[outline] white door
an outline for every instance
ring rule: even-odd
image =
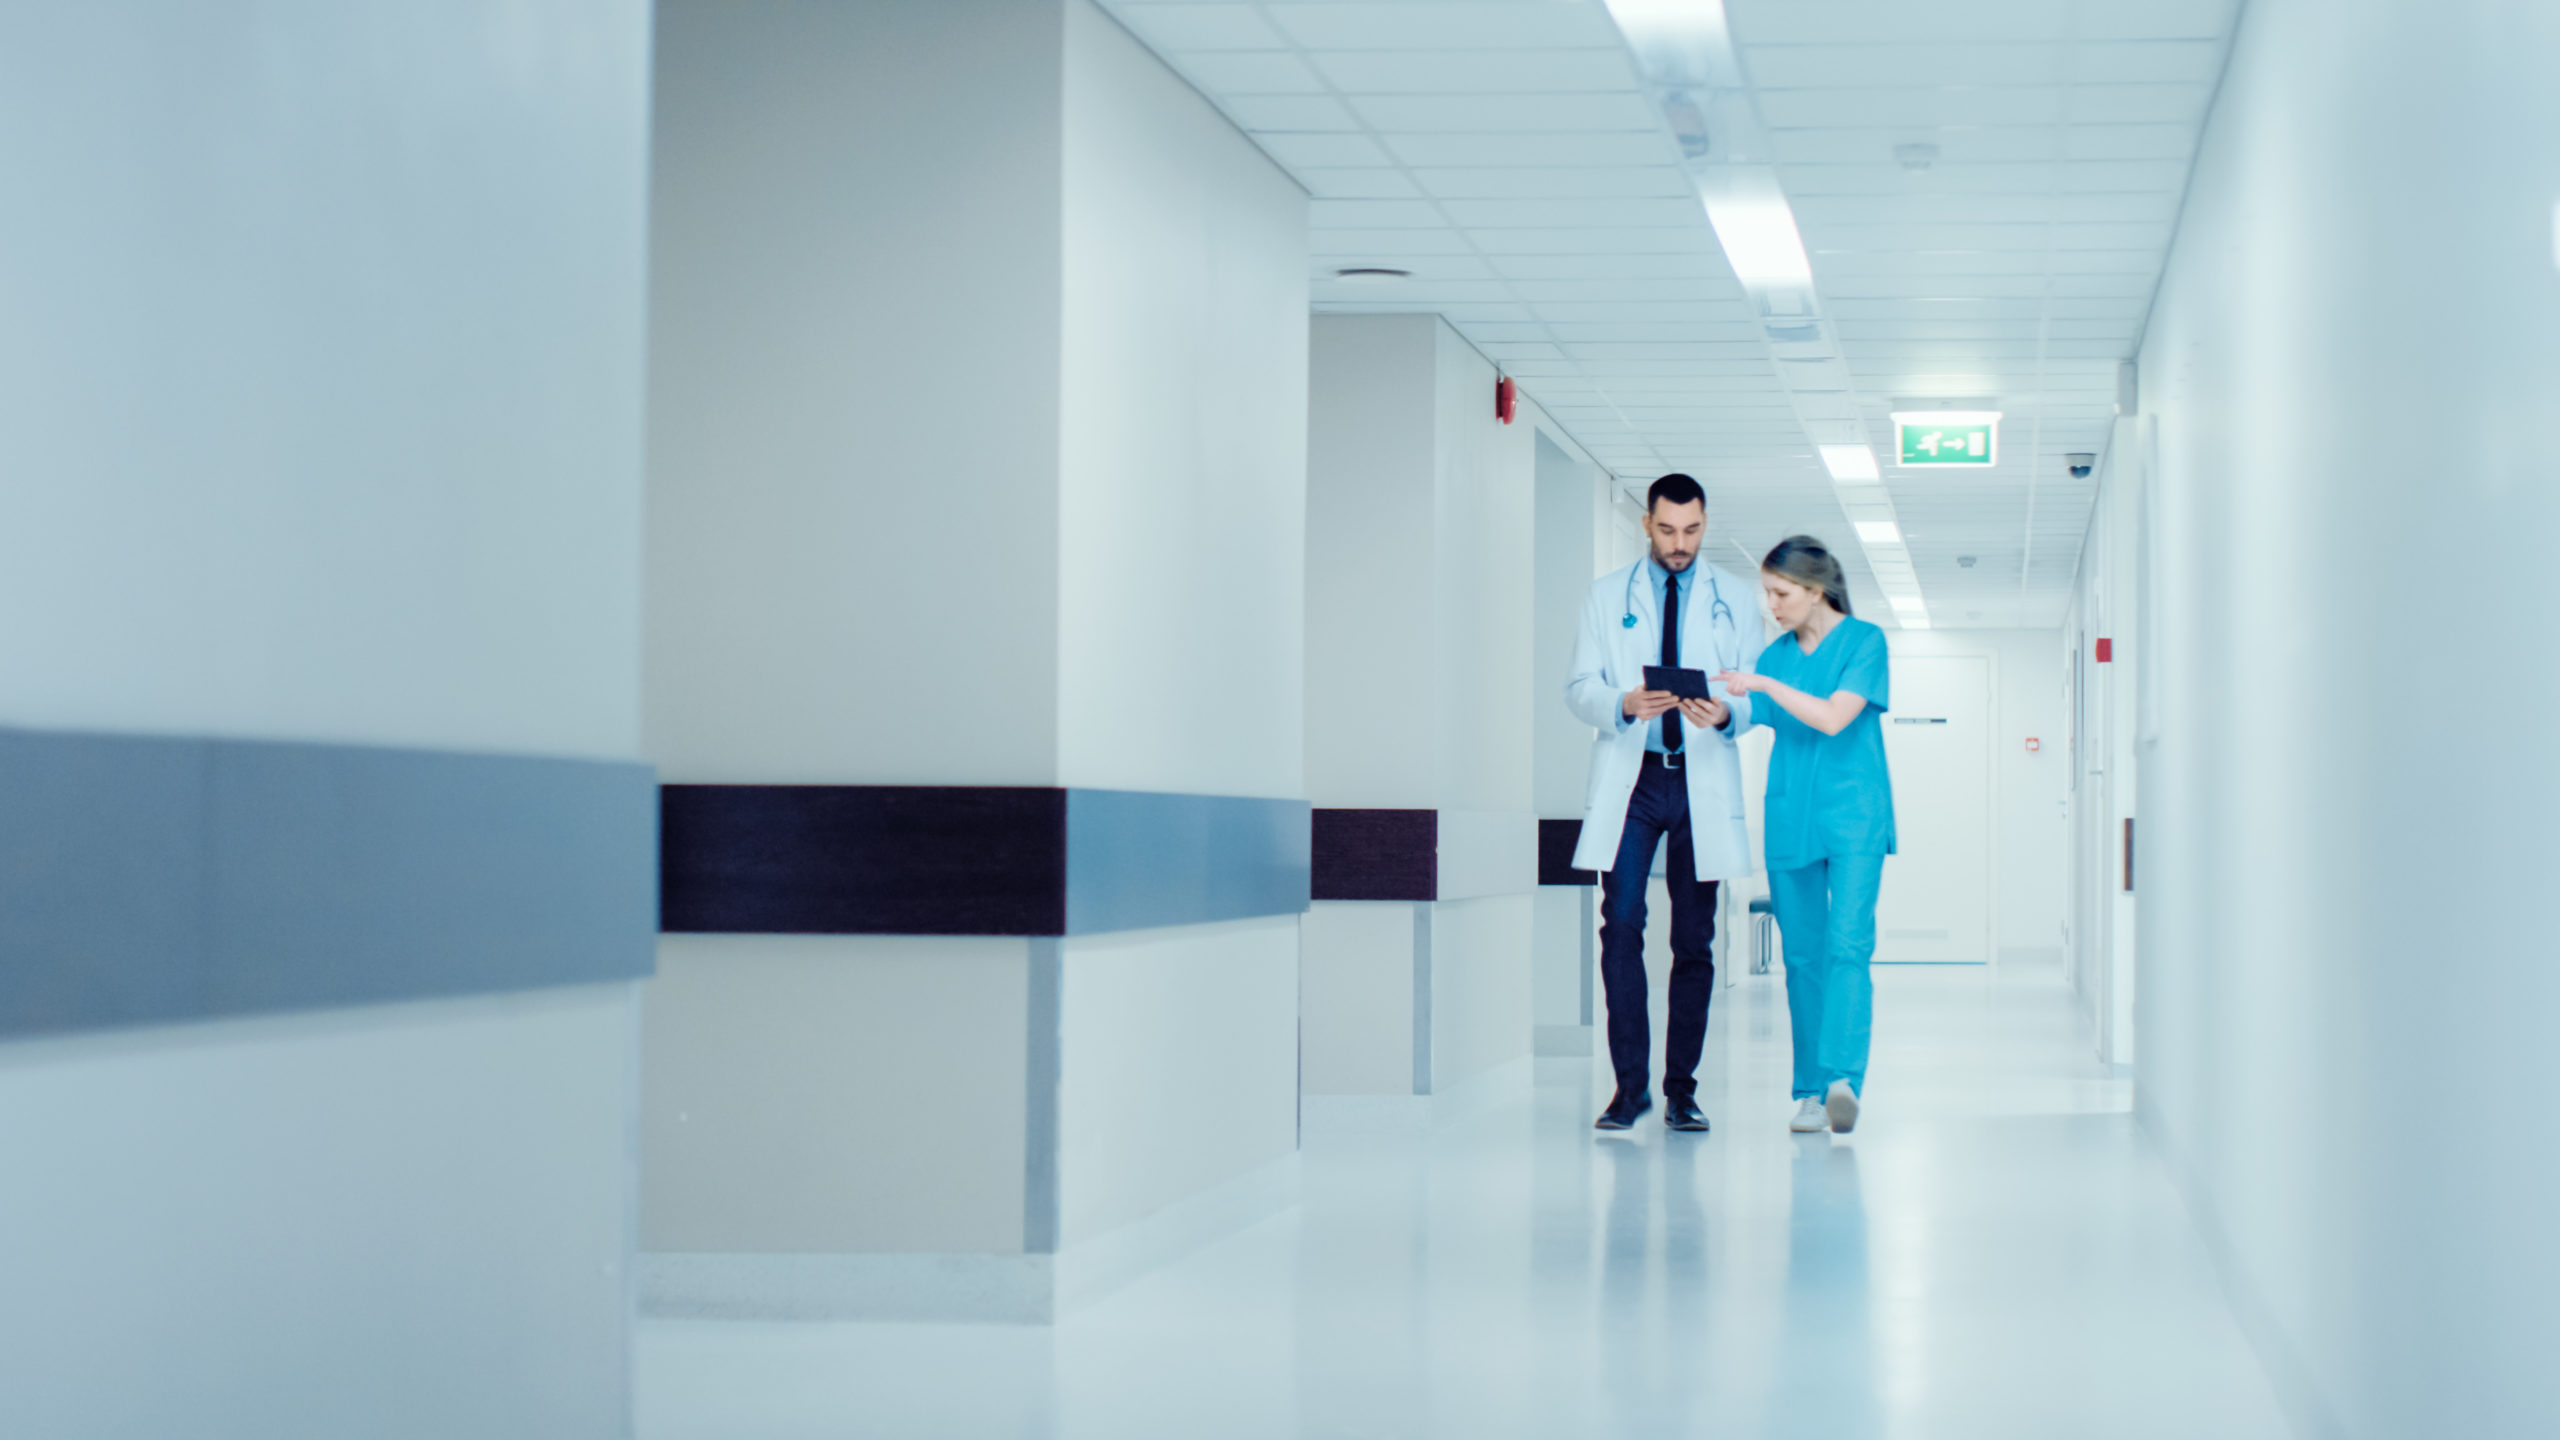
[[[1991,881],[1990,661],[1984,657],[1894,656],[1891,677],[1893,708],[1882,717],[1896,810],[1899,851],[1885,865],[1878,909],[1878,963],[1986,963],[1990,957]]]

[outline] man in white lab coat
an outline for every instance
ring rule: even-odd
[[[1711,955],[1719,881],[1751,872],[1737,739],[1749,726],[1749,695],[1685,699],[1645,685],[1648,665],[1714,673],[1751,667],[1764,641],[1756,587],[1698,558],[1705,542],[1706,496],[1695,479],[1675,472],[1652,484],[1645,515],[1649,556],[1597,579],[1586,599],[1567,687],[1568,706],[1595,729],[1583,822],[1573,864],[1601,875],[1602,917],[1600,963],[1617,1091],[1596,1126],[1621,1131],[1650,1108],[1648,984],[1643,958],[1648,882],[1657,848],[1667,838],[1671,960],[1663,1082],[1665,1123],[1674,1130],[1706,1131],[1710,1124],[1695,1102],[1695,1071],[1702,1049],[1714,979]]]

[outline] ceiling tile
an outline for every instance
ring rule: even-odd
[[[1704,248],[1712,254],[1713,240],[1702,215],[1695,227],[1530,229],[1486,230],[1476,233],[1477,244],[1489,255],[1618,255],[1695,253]]]
[[[2074,34],[2083,39],[2190,39],[2211,41],[2229,35],[2238,0],[2076,0],[2076,12],[2071,17]]]
[[[1400,162],[1417,167],[1476,166],[1509,167],[1614,167],[1676,164],[1677,153],[1666,132],[1599,132],[1568,134],[1386,134],[1380,138]]]
[[[1177,65],[1184,75],[1205,91],[1223,96],[1324,93],[1325,81],[1297,56],[1286,51],[1210,51],[1181,54]]]
[[[1821,0],[1821,4],[1792,0],[1727,0],[1727,15],[1737,40],[1749,47],[1781,43],[1818,43],[1852,37],[1861,42],[1923,45],[1973,42],[1991,44],[2056,40],[2069,35],[2072,17],[2066,0],[1966,0],[1961,4],[1914,5],[1904,0]]]
[[[2066,133],[2054,126],[1989,126],[1962,130],[1910,127],[1831,128],[1779,130],[1771,134],[1772,151],[1781,163],[1875,163],[1893,160],[1896,145],[1923,141],[1940,146],[1940,164],[2033,162],[2065,158]],[[2155,158],[2145,155],[2088,156],[2088,158]]]
[[[1283,4],[1270,7],[1271,19],[1295,41],[1313,50],[1404,50],[1457,51],[1512,48],[1537,50],[1578,47],[1622,51],[1622,40],[1600,4],[1561,4],[1548,0],[1527,0],[1523,3],[1398,3],[1387,0],[1350,4]]]
[[[1147,44],[1163,52],[1214,49],[1287,49],[1288,40],[1263,19],[1256,6],[1244,3],[1204,3],[1194,0],[1190,3],[1118,3],[1107,5],[1111,13]]]
[[[1242,95],[1222,98],[1221,106],[1240,128],[1253,132],[1333,132],[1356,131],[1363,127],[1340,102],[1329,96]]]
[[[1336,168],[1298,167],[1292,172],[1314,199],[1394,199],[1416,197],[1421,193],[1408,175],[1401,170],[1381,168]]]
[[[2050,85],[2072,78],[2072,47],[2062,43],[1892,44],[1853,43],[1757,44],[1746,46],[1743,58],[1752,84],[1759,89],[1932,85]]]
[[[1679,197],[1695,203],[1690,185],[1678,170],[1668,167],[1615,166],[1595,168],[1492,168],[1422,169],[1413,173],[1424,192],[1446,199]]]
[[[1582,91],[1631,91],[1638,88],[1637,74],[1623,48],[1425,51],[1322,51],[1309,54],[1310,63],[1339,89],[1354,94],[1415,94],[1526,93]]]
[[[1694,197],[1670,198],[1588,198],[1545,200],[1445,200],[1438,203],[1451,222],[1466,227],[1490,229],[1624,227],[1694,227],[1704,222],[1704,209]]]
[[[1563,135],[1575,132],[1627,132],[1659,137],[1660,122],[1652,107],[1637,93],[1417,96],[1351,96],[1347,103],[1371,127],[1382,132]]]
[[[2074,86],[2068,93],[2067,110],[2071,123],[2168,123],[2200,127],[2211,96],[2211,87],[2204,84],[2107,84]]]
[[[1343,199],[1316,199],[1309,204],[1309,225],[1316,230],[1384,228],[1420,229],[1444,225],[1448,222],[1436,204],[1427,200]]]
[[[2063,122],[2070,112],[2061,86],[2004,86],[1998,87],[1809,89],[1764,92],[1759,107],[1767,124],[1780,129],[1817,127],[1828,129],[1892,126],[2048,125]]]
[[[2071,47],[2069,66],[2071,78],[2078,82],[2180,82],[2209,85],[2217,80],[2223,50],[2219,40],[2138,41],[2075,44]]]
[[[1250,137],[1284,167],[1294,171],[1303,167],[1333,166],[1393,166],[1393,157],[1371,136],[1364,134],[1305,134],[1267,133]]]
[[[1309,238],[1310,254],[1338,265],[1357,265],[1375,259],[1442,254],[1446,255],[1471,254],[1476,248],[1456,229],[1443,227],[1435,229],[1386,230],[1374,229],[1311,231]]]
[[[2193,154],[2198,127],[2190,125],[2107,125],[2071,125],[2063,131],[2063,157],[2072,160],[2110,160],[2185,159]]]

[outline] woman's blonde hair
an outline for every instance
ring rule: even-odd
[[[1845,617],[1853,612],[1845,585],[1845,572],[1838,560],[1818,539],[1798,534],[1784,539],[1768,553],[1761,566],[1765,573],[1777,575],[1799,585],[1820,590],[1829,605]]]

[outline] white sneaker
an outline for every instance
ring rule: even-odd
[[[1859,1110],[1859,1099],[1845,1080],[1836,1080],[1831,1084],[1821,1107],[1826,1114],[1831,1128],[1836,1133],[1850,1133],[1854,1128]]]
[[[1823,1100],[1809,1096],[1802,1098],[1788,1128],[1795,1133],[1818,1133],[1824,1130],[1829,1123]]]

